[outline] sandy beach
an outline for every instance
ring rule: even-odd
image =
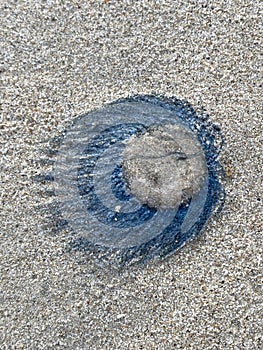
[[[0,216],[0,349],[55,349],[104,350],[108,349],[259,350],[263,348],[263,263],[262,166],[263,162],[262,75],[262,6],[260,1],[143,1],[94,1],[10,1],[2,1],[0,8],[0,85],[1,89],[0,138],[1,165]],[[152,259],[144,265],[134,264],[121,270],[96,258],[96,252],[68,250],[72,233],[68,227],[57,226],[52,183],[42,175],[52,173],[52,157],[47,156],[48,150],[54,146],[55,140],[79,116],[116,100],[139,94],[169,95],[188,101],[198,113],[205,113],[220,128],[225,140],[219,160],[226,172],[222,182],[226,195],[223,209],[211,217],[203,233],[165,259]]]

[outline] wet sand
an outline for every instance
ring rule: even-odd
[[[93,1],[55,2],[7,1],[0,5],[1,60],[0,65],[1,95],[0,137],[1,151],[0,269],[1,281],[0,296],[1,300],[0,339],[1,349],[239,349],[258,350],[263,347],[262,330],[263,325],[262,254],[262,166],[263,160],[262,81],[260,1],[193,2],[155,1]],[[112,265],[99,264],[92,252],[71,252],[67,250],[70,233],[67,228],[55,229],[54,224],[55,218],[51,209],[54,199],[49,182],[33,181],[36,176],[50,172],[52,167],[41,150],[48,148],[49,141],[70,125],[77,116],[112,101],[135,94],[161,94],[186,100],[198,111],[206,112],[212,121],[220,126],[225,142],[220,159],[226,173],[223,183],[227,195],[223,210],[211,218],[203,234],[163,260],[151,260],[146,266],[134,265],[120,271]]]

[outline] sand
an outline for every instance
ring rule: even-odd
[[[1,158],[1,188],[0,311],[0,349],[191,349],[258,350],[263,348],[262,231],[262,186],[263,140],[262,99],[261,23],[262,10],[260,1],[93,1],[10,1],[3,1],[0,6],[0,28],[1,50],[0,72],[1,88],[0,140]],[[226,197],[223,210],[211,218],[204,233],[164,260],[153,259],[144,266],[133,265],[120,270],[112,264],[99,263],[92,252],[76,252],[67,250],[72,232],[66,227],[58,227],[52,206],[54,199],[51,184],[44,177],[40,182],[32,179],[52,171],[52,164],[46,160],[45,151],[50,147],[49,142],[67,128],[77,116],[120,98],[136,94],[161,94],[187,100],[196,110],[207,113],[212,121],[220,126],[225,142],[220,160],[226,171],[223,181]]]

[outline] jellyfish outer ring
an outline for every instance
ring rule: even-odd
[[[80,116],[66,132],[54,168],[54,175],[57,194],[60,198],[60,206],[62,214],[77,235],[71,246],[75,249],[85,249],[92,245],[105,249],[114,249],[121,250],[127,259],[133,256],[151,256],[157,254],[163,256],[172,252],[203,230],[207,221],[222,197],[223,190],[218,179],[218,173],[220,166],[217,160],[220,149],[215,144],[215,140],[221,137],[219,131],[209,122],[204,123],[189,104],[173,98],[150,96],[136,96],[130,98],[118,100],[99,110]],[[164,214],[155,209],[144,206],[133,212],[120,212],[109,209],[110,216],[105,215],[105,205],[100,202],[94,193],[94,183],[86,180],[90,177],[92,179],[96,163],[107,147],[103,140],[108,142],[111,147],[121,142],[121,147],[125,147],[125,139],[134,133],[144,130],[153,125],[161,125],[165,123],[173,123],[182,125],[192,131],[197,137],[202,147],[206,161],[207,169],[207,178],[202,189],[198,195],[187,203],[183,203],[172,212],[168,211]],[[110,182],[111,190],[117,200],[129,202],[130,196],[122,187],[117,179],[121,180],[120,171],[117,164],[111,173]],[[149,233],[153,229],[151,225],[143,229],[144,239],[136,240],[141,230],[134,234],[130,231],[140,227],[141,222],[150,224],[154,217],[158,218],[162,220],[162,215],[166,215],[167,222],[159,225],[159,232]],[[101,229],[107,227],[110,233],[117,230],[117,234],[107,237]],[[87,155],[93,147],[93,154],[89,154],[87,163]],[[127,238],[127,233],[131,232],[131,239]],[[96,142],[99,146],[96,150]]]

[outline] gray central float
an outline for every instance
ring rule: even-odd
[[[127,181],[130,192],[143,204],[159,209],[174,208],[179,206],[183,201],[187,201],[194,195],[199,192],[207,174],[207,170],[204,153],[202,148],[194,134],[181,125],[168,124],[161,126],[148,128],[146,132],[138,136],[134,135],[128,141],[123,153],[123,159],[124,177]]]
[[[114,248],[129,248],[139,246],[152,240],[170,227],[182,203],[187,208],[180,224],[180,233],[184,234],[196,223],[204,208],[208,191],[208,174],[203,149],[196,136],[182,120],[179,114],[164,108],[144,101],[125,101],[108,105],[101,109],[81,116],[66,133],[54,167],[55,188],[59,199],[62,215],[73,229],[76,235],[100,246]],[[119,196],[117,191],[113,184],[117,177],[123,182],[121,189],[123,196]],[[131,218],[127,225],[124,223],[126,215]]]

